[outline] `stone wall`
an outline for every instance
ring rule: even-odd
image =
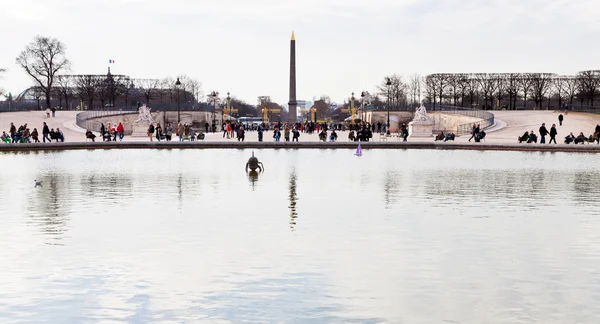
[[[138,112],[121,115],[101,117],[90,119],[89,122],[95,126],[91,127],[94,131],[99,131],[102,122],[106,127],[109,123],[112,125],[117,125],[121,122],[124,126],[126,135],[131,135],[133,130],[133,125],[138,116]],[[180,115],[182,123],[192,123],[195,128],[204,130],[205,124],[207,122],[212,125],[213,120],[213,116],[212,112],[200,111],[181,111]],[[152,112],[151,115],[156,122],[160,123],[162,127],[168,122],[175,124],[177,123],[177,111],[162,111],[158,112]],[[220,129],[221,121],[221,114],[217,112],[214,116],[217,129]]]
[[[466,116],[458,114],[452,114],[441,111],[432,111],[427,114],[433,119],[434,123],[433,129],[434,133],[438,133],[441,131],[448,132],[456,132],[458,125],[472,123],[477,123],[481,121],[482,118]],[[415,112],[409,111],[390,111],[390,131],[396,134],[399,130],[399,126],[403,124],[408,124],[413,118]],[[365,121],[371,123],[381,122],[383,124],[387,122],[387,111],[371,111],[366,113]]]
[[[467,116],[456,114],[452,114],[441,112],[432,112],[427,114],[433,119],[434,123],[433,129],[434,133],[439,133],[440,131],[449,132],[456,132],[458,125],[472,123],[477,123],[481,121],[481,118]]]

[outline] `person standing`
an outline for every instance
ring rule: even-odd
[[[10,136],[12,140],[12,143],[15,143],[15,139],[17,131],[16,127],[13,122],[11,122],[9,132]]]
[[[548,144],[551,144],[554,140],[554,144],[558,144],[557,143],[555,138],[557,134],[556,125],[554,124],[553,123],[551,129],[549,133],[550,137],[550,140]]]
[[[179,138],[179,141],[182,142],[184,138],[185,127],[182,122],[179,122],[177,130]]]
[[[160,142],[163,135],[162,130],[162,129],[159,123],[158,122],[156,128],[155,126],[156,136],[157,140]]]
[[[290,140],[290,128],[288,124],[286,124],[284,130],[284,137],[286,142],[289,142]]]
[[[263,130],[262,126],[259,126],[258,129],[258,141],[261,142],[263,141]]]
[[[209,123],[207,122],[206,121],[204,125],[205,127],[205,133],[208,133],[209,131]]]
[[[542,123],[541,127],[539,128],[540,138],[541,136],[540,143],[541,144],[545,144],[545,136],[548,135],[548,131],[545,126],[545,123]]]
[[[52,115],[53,119],[55,117],[56,107],[54,107],[51,109]]]
[[[562,127],[563,119],[564,119],[562,114],[559,114],[558,119],[560,127],[561,125]]]
[[[122,123],[119,123],[117,127],[118,137],[119,135],[119,140],[122,141],[124,137],[124,125],[123,127]]]
[[[149,127],[147,131],[147,136],[148,134],[150,141],[151,139],[151,143],[153,141],[153,137],[155,129],[154,125],[151,123],[149,126]]]
[[[51,142],[51,140],[49,136],[50,131],[48,126],[45,121],[44,123],[43,121],[43,129],[42,127],[43,142],[45,143],[47,138],[48,142]]]

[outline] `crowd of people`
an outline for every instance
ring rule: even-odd
[[[572,144],[570,143],[578,144],[591,143],[595,142],[600,145],[600,125],[596,125],[593,133],[586,137],[582,131],[577,137],[571,131],[564,139],[564,144]],[[553,123],[549,131],[543,122],[538,131],[540,144],[546,144],[546,136],[551,137],[547,144],[557,144],[556,139],[558,133],[556,124]],[[538,143],[538,135],[532,130],[530,131],[525,131],[524,134],[518,137],[518,143]],[[564,117],[561,113],[558,116],[559,126],[563,126]]]
[[[368,141],[373,138],[373,133],[377,131],[389,134],[386,125],[380,122],[371,124],[366,122],[354,124],[334,123],[317,123],[310,121],[303,123],[284,123],[280,122],[272,123],[262,123],[254,127],[235,122],[227,122],[222,125],[222,138],[231,139],[235,138],[239,141],[244,141],[246,129],[256,130],[259,142],[264,141],[265,132],[272,131],[272,137],[274,141],[278,142],[283,140],[287,142],[292,141],[298,142],[302,133],[311,134],[317,133],[320,141],[327,141],[334,142],[338,140],[338,135],[337,131],[344,131],[349,130],[348,137],[349,141]],[[405,141],[408,136],[408,127],[404,124],[401,128],[400,135]]]
[[[30,130],[27,123],[21,125],[17,128],[12,121],[10,124],[9,132],[3,131],[0,139],[5,143],[40,143],[39,137],[40,135],[36,127],[32,129],[34,130]],[[57,126],[56,130],[53,128],[49,128],[46,122],[43,122],[42,131],[42,140],[45,144],[46,142],[50,143],[54,140],[57,142],[64,142],[65,138],[63,133]]]

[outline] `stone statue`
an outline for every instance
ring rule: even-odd
[[[421,103],[420,107],[416,108],[415,113],[413,120],[413,122],[418,123],[428,122],[432,123],[433,122],[430,116],[427,115],[426,109],[424,105],[422,104]]]
[[[153,123],[156,121],[154,121],[150,112],[151,108],[147,107],[144,103],[139,109],[139,115],[137,119],[136,118],[135,123]]]
[[[262,163],[254,156],[254,152],[252,152],[252,156],[249,159],[247,163],[245,169],[247,173],[248,169],[249,167],[254,173],[257,168],[260,172],[264,171],[264,167]]]

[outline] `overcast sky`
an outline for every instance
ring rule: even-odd
[[[114,73],[140,78],[157,78],[187,74],[202,81],[204,93],[217,89],[221,94],[229,93],[254,105],[258,95],[270,95],[274,101],[287,104],[289,71],[289,42],[292,29],[296,35],[297,67],[297,98],[307,100],[325,94],[341,104],[352,92],[373,91],[385,75],[394,73],[405,75],[441,72],[552,72],[565,74],[587,69],[600,69],[600,0],[424,0],[217,0],[0,0],[0,28],[2,35],[0,66],[9,69],[1,82],[2,87],[16,95],[30,85],[31,81],[15,63],[15,57],[36,34],[55,37],[65,43],[68,57],[72,62],[72,73],[106,73],[109,58],[117,62],[110,67]]]

